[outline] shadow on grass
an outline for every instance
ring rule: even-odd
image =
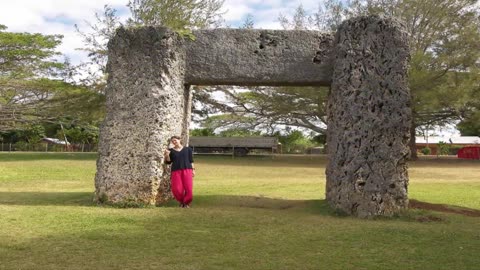
[[[244,208],[257,209],[291,212],[304,212],[314,214],[337,216],[339,214],[330,208],[325,200],[293,200],[277,198],[272,198],[260,196],[225,195],[196,195],[192,204],[192,208],[207,209],[227,209]],[[174,200],[172,200],[167,203],[160,206],[161,207],[177,207],[180,205]]]
[[[286,211],[291,210],[333,216],[348,216],[329,207],[326,200],[294,200],[256,196],[226,195],[196,195],[191,207],[198,208],[245,208]],[[53,205],[60,206],[98,206],[93,200],[93,192],[0,192],[0,205],[20,205],[43,206]],[[418,215],[415,210],[429,211],[421,215],[426,215],[431,211],[457,214],[474,217],[480,217],[480,210],[461,207],[453,205],[435,204],[411,200],[410,210],[400,216]],[[159,207],[175,208],[179,205],[174,199]],[[419,219],[417,216],[413,219]]]
[[[44,206],[48,205],[75,206],[93,206],[97,205],[93,201],[93,192],[0,192],[0,205],[21,205]]]
[[[277,210],[302,209],[327,214],[332,212],[328,206],[325,200],[292,200],[263,197],[249,196],[215,195],[198,195],[194,197],[193,207],[206,208],[252,208]],[[0,205],[21,205],[44,206],[50,205],[65,206],[96,206],[97,204],[93,202],[93,192],[0,192]],[[172,200],[160,207],[178,207],[177,201]]]

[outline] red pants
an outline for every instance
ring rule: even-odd
[[[192,169],[184,169],[171,172],[171,189],[174,196],[176,200],[182,204],[186,205],[190,204],[193,198],[192,190],[193,188]]]

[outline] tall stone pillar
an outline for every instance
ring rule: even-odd
[[[410,96],[407,79],[407,70],[409,57],[408,38],[401,24],[393,20],[377,16],[356,18],[343,23],[336,34],[335,43],[335,61],[331,89],[329,95],[327,113],[328,117],[327,148],[329,160],[326,171],[327,180],[326,191],[326,199],[332,207],[352,215],[363,217],[382,215],[390,216],[408,207],[408,199],[407,195],[408,179],[406,160],[409,154],[408,144],[410,136],[409,130],[411,121]]]
[[[115,204],[135,205],[154,204],[157,197],[160,184],[168,180],[168,169],[163,163],[163,153],[171,136],[184,134],[189,122],[189,103],[184,100],[190,91],[184,85],[185,49],[182,39],[175,33],[165,28],[146,27],[135,29],[119,29],[115,37],[109,42],[108,83],[106,90],[106,118],[100,129],[99,156],[97,162],[97,173],[95,177],[96,201]],[[170,196],[163,194],[162,198]]]

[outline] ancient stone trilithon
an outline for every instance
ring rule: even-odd
[[[328,155],[326,199],[332,207],[352,215],[363,217],[395,214],[408,206],[407,190],[408,180],[406,161],[408,154],[409,127],[411,119],[409,90],[407,86],[408,42],[402,25],[394,20],[377,16],[356,18],[343,23],[336,34],[322,33],[315,31],[298,31],[223,29],[194,31],[195,40],[184,38],[169,29],[161,27],[147,27],[131,29],[118,28],[115,38],[109,41],[108,82],[106,93],[106,118],[100,129],[100,145],[95,182],[97,202],[131,205],[138,204],[160,204],[170,199],[169,168],[163,161],[163,153],[171,136],[180,134],[187,145],[192,99],[189,85],[224,85],[311,86],[331,86],[328,104]]]
[[[335,63],[328,104],[328,119],[327,142],[329,162],[326,171],[327,179],[326,198],[331,206],[349,214],[364,217],[395,214],[408,206],[408,199],[407,195],[408,179],[406,159],[409,155],[408,141],[411,122],[410,95],[406,77],[408,65],[409,53],[407,35],[398,22],[375,17],[365,17],[343,22],[336,35]]]

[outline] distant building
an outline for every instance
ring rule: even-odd
[[[49,143],[47,144],[64,145],[69,145],[71,144],[67,141],[66,143],[66,141],[55,138],[42,138],[42,142]]]
[[[480,137],[474,136],[447,137],[433,136],[429,137],[417,136],[416,139],[416,144],[417,152],[426,147],[431,148],[431,155],[436,155],[439,153],[438,146],[439,143],[442,142],[449,144],[452,148],[456,148],[458,149],[465,146],[480,146]],[[456,154],[455,152],[451,154]]]

